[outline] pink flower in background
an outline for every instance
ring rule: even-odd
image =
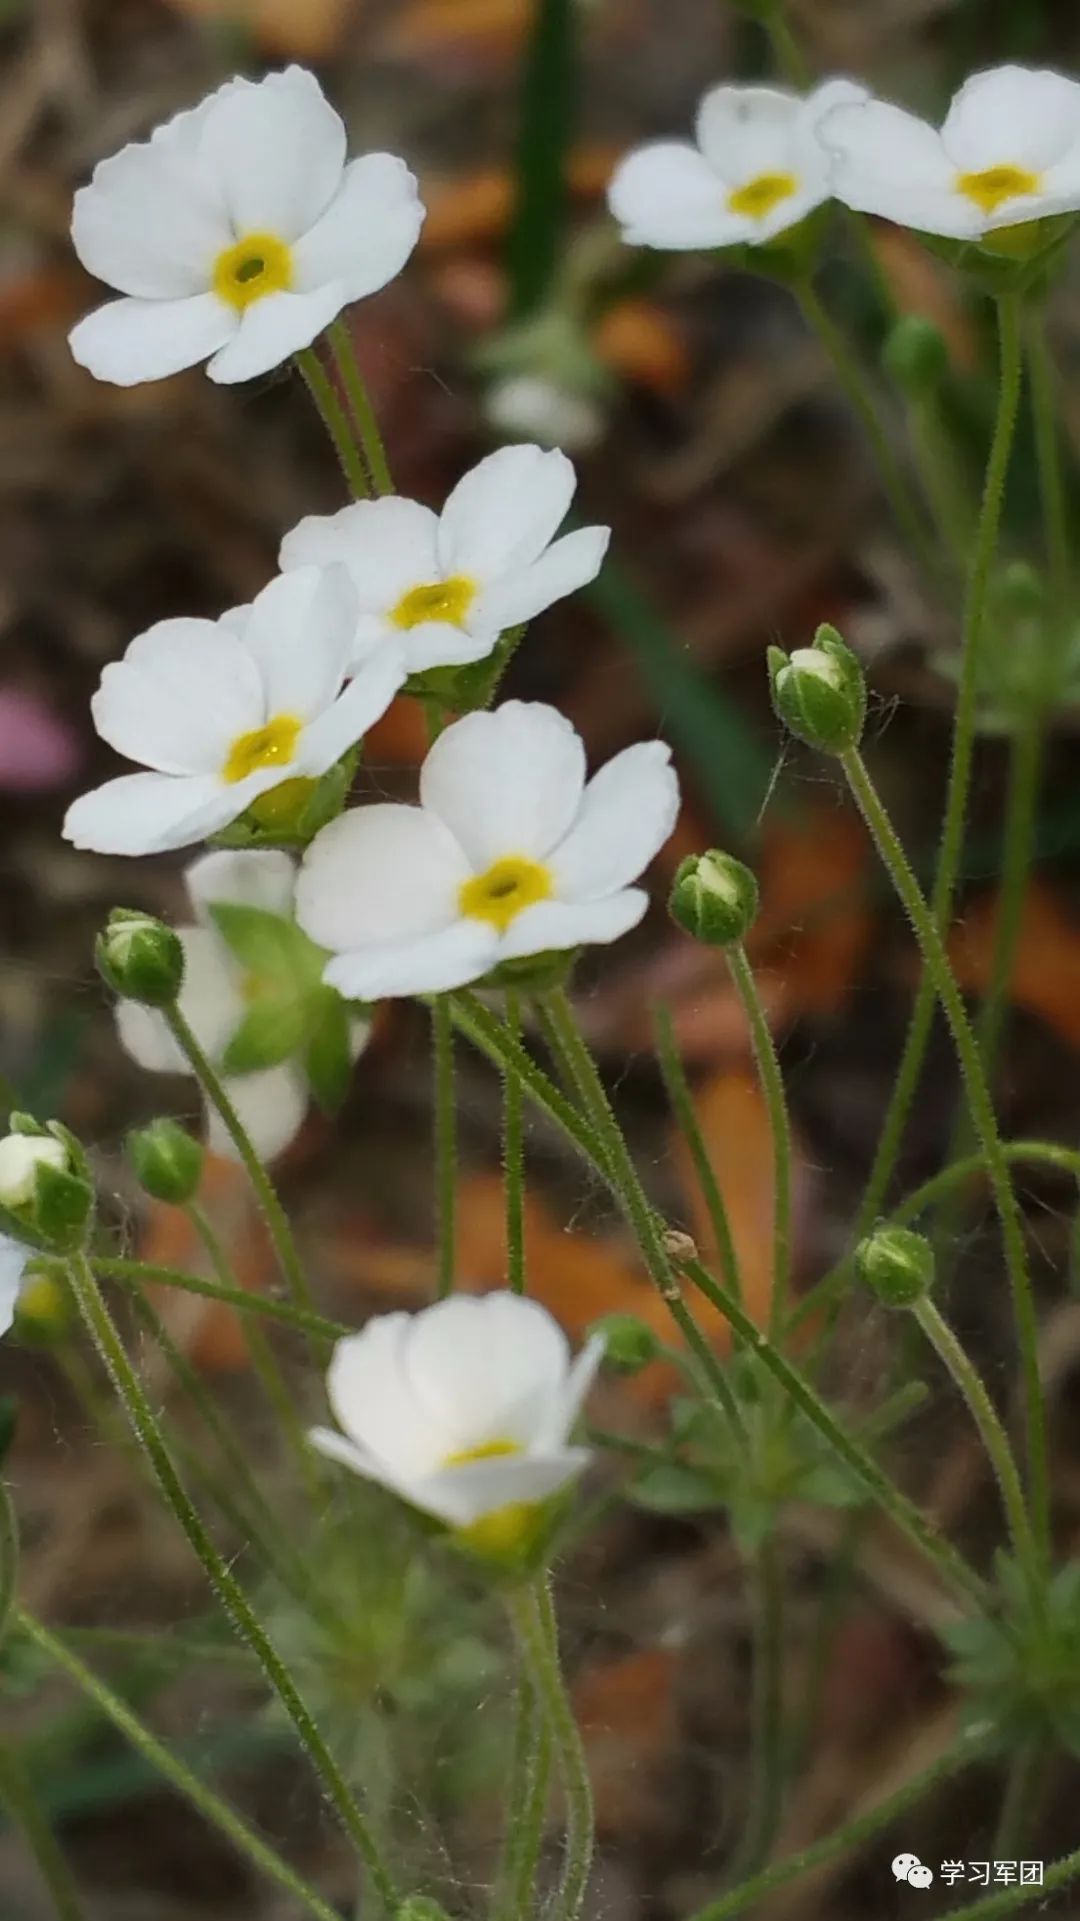
[[[42,793],[69,784],[81,765],[83,753],[76,731],[53,711],[40,695],[18,686],[0,684],[0,791],[24,794]]]

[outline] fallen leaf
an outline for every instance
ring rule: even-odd
[[[410,58],[468,54],[503,57],[517,50],[531,15],[531,0],[410,0],[408,5],[399,8],[393,24],[382,40],[382,50],[398,57]]]
[[[746,1309],[759,1326],[767,1321],[772,1290],[774,1195],[773,1144],[767,1109],[756,1077],[751,1071],[725,1071],[714,1077],[694,1093],[694,1105],[701,1133],[726,1207]],[[682,1185],[691,1205],[692,1232],[707,1266],[716,1268],[717,1252],[710,1218],[689,1148],[680,1131],[675,1134],[673,1146]],[[709,1309],[709,1317],[721,1320],[715,1309]],[[695,1313],[704,1318],[695,1300]]]
[[[672,315],[654,303],[643,299],[623,301],[609,310],[595,329],[593,343],[599,359],[622,377],[660,395],[674,396],[686,389],[692,370],[688,350]]]
[[[1028,888],[1016,950],[1010,996],[1013,1003],[1040,1017],[1059,1037],[1080,1049],[1080,999],[1077,995],[1077,982],[1080,977],[1080,926],[1066,914],[1056,895],[1043,883],[1035,880]],[[998,905],[996,896],[985,896],[968,907],[949,937],[949,955],[960,986],[979,995],[985,992],[990,982]]]
[[[864,827],[854,811],[841,805],[808,809],[771,819],[765,826],[757,868],[761,891],[761,908],[747,943],[752,958],[782,972],[789,985],[793,1012],[820,1016],[837,1011],[854,985],[874,927],[870,899],[871,849]]]
[[[303,59],[319,59],[332,53],[339,44],[349,19],[359,12],[359,0],[169,0],[174,10],[190,18],[222,24],[247,31],[260,49],[274,56]]]
[[[485,168],[444,181],[425,183],[426,216],[419,245],[428,252],[449,251],[494,244],[504,236],[513,217],[517,188],[513,174],[505,169]],[[620,154],[618,148],[605,145],[576,148],[568,158],[567,176],[570,192],[576,199],[587,201],[601,197]]]

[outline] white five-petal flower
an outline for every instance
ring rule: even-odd
[[[0,1338],[8,1332],[13,1322],[26,1268],[33,1255],[33,1250],[5,1235],[0,1234]]]
[[[804,97],[780,88],[722,85],[705,94],[696,117],[696,143],[663,141],[646,145],[629,153],[616,170],[608,190],[609,205],[628,243],[672,251],[766,243],[801,221],[832,195],[829,159],[817,136],[822,117],[841,102],[866,99],[866,90],[845,79],[831,79]]]
[[[208,372],[218,382],[236,382],[264,373],[308,345],[348,303],[379,290],[400,271],[414,248],[424,215],[414,178],[400,158],[378,152],[347,162],[345,127],[311,73],[295,66],[255,83],[239,78],[97,166],[91,182],[75,196],[73,242],[86,269],[124,295],[86,317],[71,334],[71,351],[96,377],[123,385],[160,378],[211,357]]]
[[[344,568],[306,568],[274,579],[251,604],[231,611],[217,621],[181,618],[160,622],[132,642],[122,660],[106,667],[91,707],[98,732],[118,752],[156,771],[122,776],[79,798],[68,811],[63,833],[78,847],[104,853],[143,855],[192,844],[224,828],[257,802],[263,823],[271,826],[298,782],[320,777],[381,717],[405,675],[400,647],[386,646],[346,687],[356,622],[355,596]],[[289,783],[289,795],[270,794]]]
[[[439,514],[418,502],[395,496],[353,503],[331,516],[307,516],[285,537],[280,554],[281,568],[341,563],[349,570],[360,604],[352,665],[357,668],[391,640],[404,647],[409,672],[479,660],[491,653],[502,631],[526,621],[596,577],[607,548],[610,529],[591,526],[554,538],[571,505],[576,483],[573,466],[563,453],[521,444],[503,448],[486,457],[457,483]]]
[[[296,876],[295,863],[277,849],[210,852],[189,866],[184,877],[196,919],[176,929],[184,949],[184,977],[179,1006],[204,1051],[218,1067],[226,1047],[249,1009],[249,981],[213,921],[210,910],[218,902],[255,908],[292,919]],[[274,1067],[225,1078],[230,1097],[261,1158],[268,1161],[285,1150],[299,1130],[308,1108],[308,1085],[298,1062],[288,1061]],[[151,1072],[190,1074],[190,1066],[173,1038],[161,1013],[134,1001],[119,1000],[114,1011],[122,1044],[139,1065]],[[215,1110],[207,1106],[208,1143],[215,1152],[234,1158],[235,1150]],[[360,1053],[371,1029],[367,1020],[352,1023],[353,1056]]]
[[[974,74],[956,94],[940,131],[916,116],[878,99],[836,106],[821,124],[821,140],[833,155],[832,190],[848,206],[930,234],[972,240],[994,230],[1080,209],[1080,84],[1054,72],[1007,66]]]
[[[323,829],[306,853],[297,890],[297,919],[309,936],[335,955],[323,978],[350,999],[446,991],[482,977],[502,961],[591,942],[612,942],[638,923],[647,907],[647,894],[633,885],[671,832],[678,812],[678,787],[667,746],[657,741],[635,745],[615,756],[587,785],[584,745],[572,725],[550,705],[512,701],[491,712],[473,712],[447,728],[431,749],[420,772],[420,807],[379,803],[354,809]]]
[[[603,1354],[603,1341],[594,1336],[571,1364],[566,1338],[550,1314],[536,1302],[504,1291],[479,1297],[456,1295],[413,1315],[399,1312],[377,1317],[335,1347],[327,1382],[330,1405],[342,1432],[316,1428],[310,1438],[322,1452],[456,1529],[468,1529],[510,1510],[537,1506],[567,1484],[588,1463],[588,1451],[569,1445],[569,1437]]]

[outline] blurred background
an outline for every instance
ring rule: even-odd
[[[190,1084],[145,1076],[122,1053],[90,959],[94,934],[115,903],[186,918],[180,858],[133,862],[77,854],[58,837],[65,804],[117,766],[91,731],[88,703],[103,665],[154,619],[248,601],[272,573],[282,532],[343,497],[333,456],[294,374],[220,390],[199,371],[128,391],[96,384],[69,359],[67,328],[100,297],[69,249],[70,196],[97,162],[237,72],[310,63],[349,125],[352,152],[387,148],[408,158],[430,211],[417,254],[401,278],[348,316],[401,491],[435,503],[495,438],[555,437],[579,463],[581,517],[613,525],[612,562],[595,588],[540,618],[513,664],[506,692],[558,702],[584,734],[594,761],[659,731],[676,747],[685,814],[653,877],[657,906],[637,935],[582,967],[577,998],[659,1205],[708,1245],[708,1221],[654,1064],[650,1005],[668,1003],[733,1224],[749,1301],[761,1308],[770,1273],[771,1149],[742,1017],[720,957],[675,934],[659,905],[679,857],[716,843],[754,864],[764,892],[752,949],[788,1079],[797,1133],[797,1267],[808,1283],[844,1251],[904,1032],[917,970],[913,951],[831,767],[780,738],[764,685],[765,644],[803,645],[820,619],[834,621],[870,664],[872,764],[921,874],[931,873],[949,743],[957,601],[925,581],[891,525],[858,430],[785,289],[720,260],[627,254],[603,210],[606,179],[629,144],[686,130],[708,84],[776,72],[760,25],[713,0],[0,0],[0,1069],[10,1103],[65,1120],[89,1145],[127,1242],[149,1260],[200,1266],[182,1216],[141,1202],[120,1150],[127,1127],[160,1111],[197,1117]],[[662,1492],[622,1503],[615,1456],[597,1481],[605,1522],[563,1570],[562,1599],[603,1844],[590,1915],[644,1921],[687,1915],[715,1892],[745,1809],[751,1628],[738,1550],[723,1520]],[[351,1866],[285,1733],[211,1614],[195,1567],[105,1418],[87,1356],[44,1331],[0,1350],[0,1391],[18,1429],[6,1467],[23,1521],[27,1602],[80,1637],[118,1690],[343,1903]],[[381,1506],[363,1555],[342,1528],[325,1563],[357,1624],[355,1643],[329,1649],[281,1603],[277,1623],[364,1786],[395,1816],[420,1806],[431,1870],[451,1889],[484,1889],[495,1835],[506,1658],[479,1596],[413,1567],[410,1543]],[[793,1598],[788,1669],[802,1755],[780,1844],[787,1853],[894,1789],[944,1751],[957,1727],[924,1576],[895,1535],[795,1490],[780,1523]],[[96,1921],[294,1921],[217,1839],[66,1691],[9,1653],[0,1713],[68,1847]],[[430,1064],[421,1009],[382,1008],[339,1124],[312,1117],[279,1170],[322,1306],[346,1321],[431,1296]],[[1050,715],[1035,878],[1028,894],[999,1081],[1004,1133],[1076,1140],[1080,999],[1076,708],[1067,691]],[[1010,58],[1080,70],[1080,26],[1071,0],[790,0],[789,22],[810,74],[847,72],[935,117],[971,68]],[[949,349],[942,407],[961,487],[977,488],[995,387],[987,311],[941,263],[898,229],[874,234],[875,280],[839,222],[822,289],[874,373],[895,313],[933,320]],[[575,1335],[613,1309],[664,1320],[617,1222],[553,1133],[529,1118],[531,1286]],[[760,1907],[777,1921],[887,1921],[918,1902],[887,1870],[900,1847],[931,1861],[987,1854],[997,1788],[976,1770],[876,1843]],[[1041,1288],[1064,1542],[1080,1531],[1080,1329],[1067,1182],[1023,1177]],[[954,961],[973,995],[987,979],[1010,731],[1009,673],[1024,653],[1023,610],[1003,592],[997,611],[996,685],[987,689]],[[992,1491],[956,1403],[919,1353],[928,1395],[891,1444],[904,1484],[981,1559],[996,1536]],[[313,1524],[271,1445],[242,1330],[228,1310],[172,1297],[158,1311],[299,1531]],[[498,1083],[479,1060],[461,1055],[460,1272],[476,1288],[503,1281]],[[955,1320],[994,1380],[1012,1365],[1008,1298],[985,1196],[973,1194],[949,1248]],[[898,1376],[883,1317],[854,1301],[843,1315],[831,1383],[853,1410],[872,1411]],[[937,1034],[904,1154],[904,1186],[941,1166],[958,1093],[947,1041]],[[273,1268],[238,1172],[211,1166],[204,1200],[245,1286],[269,1286]],[[418,707],[399,701],[371,739],[360,791],[409,795],[424,747]],[[664,1433],[675,1380],[661,1368],[601,1390],[597,1423],[631,1438]],[[1064,434],[1080,436],[1076,258],[1053,306]],[[0,1827],[0,1909],[6,1921],[43,1921],[48,1912],[17,1839]],[[1037,506],[1026,425],[1009,489],[1007,554],[1036,559]],[[1033,1857],[1075,1846],[1076,1771],[1049,1780]],[[152,1354],[149,1378],[197,1461],[208,1442]],[[882,390],[899,448],[926,423]],[[319,1397],[302,1377],[294,1387],[305,1416]]]

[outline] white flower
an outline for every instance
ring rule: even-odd
[[[33,1255],[32,1249],[0,1233],[0,1337],[7,1333],[13,1322],[26,1267]]]
[[[844,78],[826,81],[805,97],[777,88],[721,85],[702,99],[696,122],[696,143],[658,141],[633,151],[619,164],[608,189],[608,201],[628,243],[675,251],[764,243],[800,222],[831,196],[829,158],[817,137],[822,117],[841,102],[865,99],[865,90]]]
[[[405,674],[400,648],[385,647],[343,691],[355,629],[355,599],[345,570],[309,568],[275,578],[250,605],[232,610],[217,621],[183,618],[162,621],[134,640],[121,661],[107,666],[91,706],[98,732],[116,751],[157,771],[121,776],[77,800],[68,811],[63,833],[78,847],[104,853],[147,854],[188,845],[221,830],[272,790],[289,783],[289,795],[261,802],[263,823],[271,825],[284,801],[300,792],[292,783],[313,780],[327,771],[384,712]]]
[[[0,1203],[12,1209],[29,1204],[35,1197],[37,1168],[47,1166],[57,1170],[66,1170],[69,1165],[68,1151],[60,1141],[52,1137],[12,1133],[0,1140]]]
[[[490,425],[501,435],[531,434],[545,446],[583,452],[594,448],[602,438],[606,423],[604,409],[589,395],[576,391],[543,374],[518,373],[494,383],[484,396],[484,413]]]
[[[239,850],[208,853],[186,869],[185,880],[195,915],[194,922],[176,929],[184,949],[185,972],[178,1005],[204,1051],[216,1066],[249,1009],[253,986],[213,922],[209,909],[218,902],[251,907],[291,919],[297,868],[287,854],[274,850]],[[308,1109],[308,1084],[298,1062],[290,1061],[243,1075],[225,1076],[228,1093],[261,1159],[270,1160],[285,1150],[299,1130]],[[129,1000],[119,1000],[114,1011],[121,1043],[141,1067],[153,1072],[189,1074],[191,1070],[160,1012]],[[208,1141],[215,1152],[235,1158],[235,1149],[217,1113],[207,1107]],[[367,1021],[354,1021],[352,1029],[354,1056],[361,1051],[370,1030]]]
[[[458,1530],[490,1524],[482,1538],[494,1545],[505,1518],[505,1544],[517,1531],[522,1512],[546,1500],[577,1475],[588,1462],[588,1452],[567,1442],[603,1354],[603,1340],[594,1336],[571,1365],[566,1338],[548,1311],[535,1302],[504,1291],[480,1297],[454,1296],[413,1315],[398,1312],[372,1318],[362,1331],[337,1343],[326,1382],[332,1411],[343,1433],[316,1428],[310,1437],[320,1451]]]
[[[125,296],[89,314],[70,335],[71,351],[96,377],[122,385],[160,378],[211,357],[208,372],[217,382],[238,382],[264,373],[308,345],[348,303],[378,290],[398,273],[413,250],[424,215],[414,178],[401,159],[379,152],[346,163],[346,129],[311,73],[295,66],[255,83],[237,78],[156,130],[147,142],[129,145],[96,167],[91,183],[75,196],[72,231],[75,248],[85,268]]]
[[[958,91],[940,130],[894,105],[874,99],[835,107],[821,126],[821,139],[834,156],[832,191],[849,206],[931,234],[973,240],[991,231],[1080,209],[1080,84],[1053,72],[1006,66],[976,74]]]
[[[499,962],[583,943],[613,941],[637,924],[647,908],[647,894],[632,885],[670,834],[678,811],[678,787],[667,746],[655,741],[626,748],[587,784],[583,741],[566,719],[550,706],[512,701],[491,712],[472,712],[445,730],[430,751],[420,773],[420,807],[379,803],[354,810],[323,829],[306,853],[297,890],[297,920],[311,938],[336,955],[323,977],[349,999],[446,991],[482,977]]]
[[[392,639],[404,647],[409,672],[479,660],[491,653],[501,632],[528,620],[597,576],[611,530],[593,526],[554,538],[571,505],[576,483],[573,466],[562,453],[523,445],[503,448],[483,459],[453,489],[440,514],[412,500],[394,497],[352,504],[333,515],[305,517],[284,539],[279,560],[283,570],[309,564],[343,563],[349,570],[361,605],[352,664],[359,666]]]

